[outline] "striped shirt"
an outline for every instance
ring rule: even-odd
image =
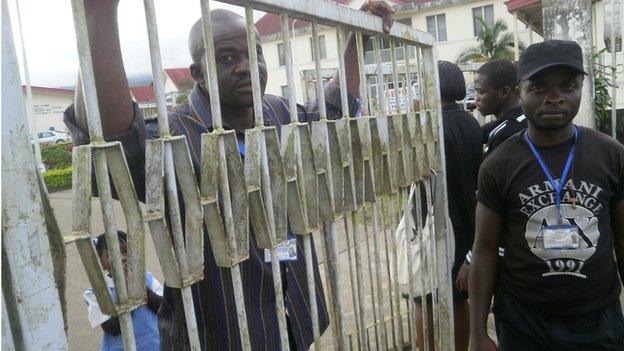
[[[237,350],[241,348],[230,270],[216,265],[210,242],[205,232],[204,265],[204,279],[192,286],[192,290],[202,350]],[[279,335],[271,268],[270,264],[264,263],[264,251],[258,248],[251,232],[249,243],[249,259],[240,264],[248,326],[252,348],[256,350],[276,350],[280,348]],[[313,338],[302,237],[297,236],[297,260],[281,263],[284,286],[285,304],[291,333],[295,340],[297,349],[309,349]],[[173,108],[168,117],[172,135],[186,135],[192,160],[196,171],[200,169],[201,134],[212,131],[212,124],[209,99],[196,84],[186,102]],[[130,130],[107,139],[122,141],[127,161],[140,201],[145,200],[145,140],[159,136],[157,119],[144,120],[136,104],[134,104],[135,116]],[[189,350],[189,346],[180,291],[165,285],[163,304],[159,311],[161,350]],[[265,125],[279,126],[291,122],[287,99],[265,94],[262,101]],[[329,321],[321,280],[317,267],[317,259],[314,253],[316,295],[321,333],[327,329]],[[325,91],[328,119],[341,117],[339,88],[329,83]],[[73,105],[65,111],[65,121],[76,145],[89,143],[88,134],[76,127]],[[300,121],[318,120],[318,104],[314,102],[304,106],[298,105],[298,116]],[[349,98],[349,108],[351,115],[355,114],[356,102]],[[236,132],[240,141],[244,141],[244,133]],[[227,130],[227,122],[224,118],[224,126]]]

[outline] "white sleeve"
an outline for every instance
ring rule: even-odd
[[[88,309],[88,317],[91,327],[95,328],[99,326],[103,323],[112,318],[108,315],[103,314],[96,299],[95,295],[92,289],[87,289],[83,295],[87,303]]]
[[[152,291],[158,295],[163,297],[163,288],[162,286],[157,279],[153,276],[151,272],[147,271],[149,272],[146,272],[147,278],[147,287]]]

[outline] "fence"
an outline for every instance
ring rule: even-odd
[[[201,349],[190,286],[203,279],[204,240],[209,240],[218,266],[230,268],[235,296],[242,349],[251,350],[239,264],[249,256],[249,223],[253,229],[252,239],[261,248],[270,250],[281,346],[284,351],[289,348],[278,251],[290,231],[303,237],[315,349],[402,349],[416,346],[416,309],[410,299],[404,299],[399,284],[398,263],[407,264],[409,288],[407,294],[413,297],[431,293],[432,299],[422,299],[423,321],[433,312],[435,337],[431,341],[424,332],[425,345],[435,344],[439,350],[454,350],[450,268],[452,239],[447,233],[447,199],[444,172],[444,153],[436,60],[432,36],[396,22],[388,34],[383,32],[380,18],[327,1],[237,0],[224,1],[245,7],[255,122],[255,127],[245,132],[245,156],[241,158],[235,132],[223,128],[219,97],[209,0],[201,1],[208,82],[214,130],[201,136],[202,162],[197,181],[184,135],[171,135],[168,125],[154,0],[144,0],[160,134],[160,138],[146,141],[146,208],[142,213],[120,143],[103,141],[83,0],[72,0],[81,74],[91,144],[74,148],[73,211],[73,231],[65,240],[76,245],[103,313],[119,316],[125,349],[136,350],[130,312],[145,302],[144,222],[148,224],[167,285],[181,289],[191,349]],[[335,27],[338,40],[340,87],[347,87],[345,53],[347,41],[355,39],[360,81],[361,117],[349,116],[347,89],[341,89],[342,119],[327,119],[320,56],[315,54],[316,92],[319,103],[319,121],[308,122],[298,121],[289,27],[289,17],[310,21],[314,51],[319,52],[318,25]],[[291,123],[277,128],[263,125],[262,99],[252,9],[280,13]],[[366,83],[363,37],[373,36],[377,81],[384,81],[379,41],[390,40],[393,87],[399,87],[399,68],[407,78],[403,86],[418,86],[419,110],[415,112],[413,103],[400,103],[400,98],[413,101],[413,89],[405,89],[407,97],[380,93],[380,109],[372,116]],[[92,242],[90,207],[92,172],[97,183],[117,298],[112,298],[105,281],[105,275]],[[331,322],[331,341],[322,341],[315,295],[312,235],[318,231],[324,253],[325,287]],[[127,275],[124,271],[112,210],[111,181],[123,208],[127,226]],[[420,215],[406,217],[407,259],[401,263],[395,234],[402,212],[420,214],[424,207],[428,214],[425,221]],[[49,288],[39,297],[54,307],[44,313],[49,320],[59,319],[56,290]],[[13,336],[14,345],[42,345],[34,340],[14,341],[24,328],[10,322],[11,330],[2,335]],[[3,145],[16,160],[33,156],[11,144]],[[412,245],[420,245],[420,267],[414,272]],[[18,228],[4,227],[3,242],[19,236]],[[5,66],[16,72],[16,62],[3,61],[3,98],[9,84],[5,85]],[[12,37],[7,28],[6,0],[3,0],[3,39]],[[404,60],[397,61],[396,46],[406,47]],[[61,334],[53,337],[61,350],[67,347]],[[16,126],[4,126],[5,112],[3,103],[3,131],[20,129]],[[3,316],[3,321],[25,320],[20,316]],[[6,200],[18,196],[2,190]],[[12,42],[3,40],[3,49],[12,47]],[[338,245],[344,241],[347,260]],[[41,267],[49,271],[51,263],[46,261]],[[416,73],[418,84],[412,81],[412,73]],[[11,111],[24,110],[16,104]],[[32,335],[47,332],[34,329]],[[418,292],[415,281],[422,282]]]

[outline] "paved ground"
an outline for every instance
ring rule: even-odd
[[[90,286],[75,246],[70,244],[67,248],[67,298],[70,350],[98,350],[101,339],[101,329],[91,329],[86,314],[86,305],[82,297],[83,291]],[[389,317],[391,313],[390,306],[390,288],[388,268],[385,264],[384,236],[378,236],[376,246],[374,238],[369,235],[367,244],[363,223],[359,216],[357,231],[358,244],[361,250],[362,261],[359,265],[362,270],[364,283],[362,288],[365,323],[372,326],[373,320],[373,303],[377,304],[377,299],[372,297],[370,284],[371,276],[367,260],[379,257],[382,264],[380,268],[382,293],[383,316]],[[347,333],[352,335],[350,339],[355,345],[357,340],[354,330],[355,325],[354,320],[351,278],[350,271],[353,266],[353,248],[350,253],[347,249],[347,237],[344,230],[343,221],[339,220],[337,226],[341,283],[339,289],[342,293],[344,304],[344,317]],[[51,194],[52,204],[63,233],[69,233],[71,229],[71,191],[62,191]],[[162,276],[149,232],[146,227],[146,266],[162,283]],[[327,289],[322,241],[318,232],[313,233],[320,262],[321,276]],[[92,228],[95,233],[103,232],[99,204],[95,199],[92,203],[93,215]],[[321,340],[321,347],[324,351],[333,349],[331,328],[328,328]],[[401,309],[405,341],[409,339],[406,314],[407,310],[406,302],[402,298]],[[120,230],[125,227],[123,213],[118,203],[114,208],[117,223],[120,223]],[[397,335],[392,334],[389,321],[386,321],[387,330],[386,335],[389,346]],[[375,330],[371,327],[368,335],[375,350]],[[349,241],[353,246],[353,235],[350,224]],[[387,230],[388,245],[391,245],[390,231]],[[371,280],[377,281],[374,268]],[[493,323],[490,323],[490,329],[493,335]],[[367,233],[372,234],[370,226]],[[347,264],[352,261],[351,267]]]

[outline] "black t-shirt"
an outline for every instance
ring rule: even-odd
[[[521,106],[518,106],[510,110],[499,120],[497,120],[495,125],[485,125],[483,129],[484,133],[487,131],[484,153],[486,157],[496,148],[512,136],[525,129],[528,127],[528,122],[525,116],[523,115]]]
[[[463,263],[463,258],[472,245],[474,236],[477,176],[482,156],[481,129],[477,120],[467,112],[458,106],[443,109],[443,124],[445,144],[446,174],[449,209],[449,214],[453,228],[455,232],[456,255]]]
[[[558,315],[578,315],[595,311],[617,300],[620,292],[620,287],[614,255],[613,231],[611,223],[611,207],[624,199],[624,147],[609,137],[590,129],[578,127],[579,132],[574,163],[562,194],[562,211],[565,224],[578,225],[581,239],[580,248],[576,250],[545,250],[543,244],[543,228],[547,225],[556,225],[558,217],[555,202],[555,193],[529,147],[523,139],[524,132],[515,135],[495,150],[484,162],[480,171],[478,201],[504,217],[500,243],[506,249],[502,267],[502,283],[508,292],[520,300],[537,308]],[[560,178],[573,138],[563,144],[537,148],[556,179]],[[577,206],[572,204],[575,193],[578,200]]]

